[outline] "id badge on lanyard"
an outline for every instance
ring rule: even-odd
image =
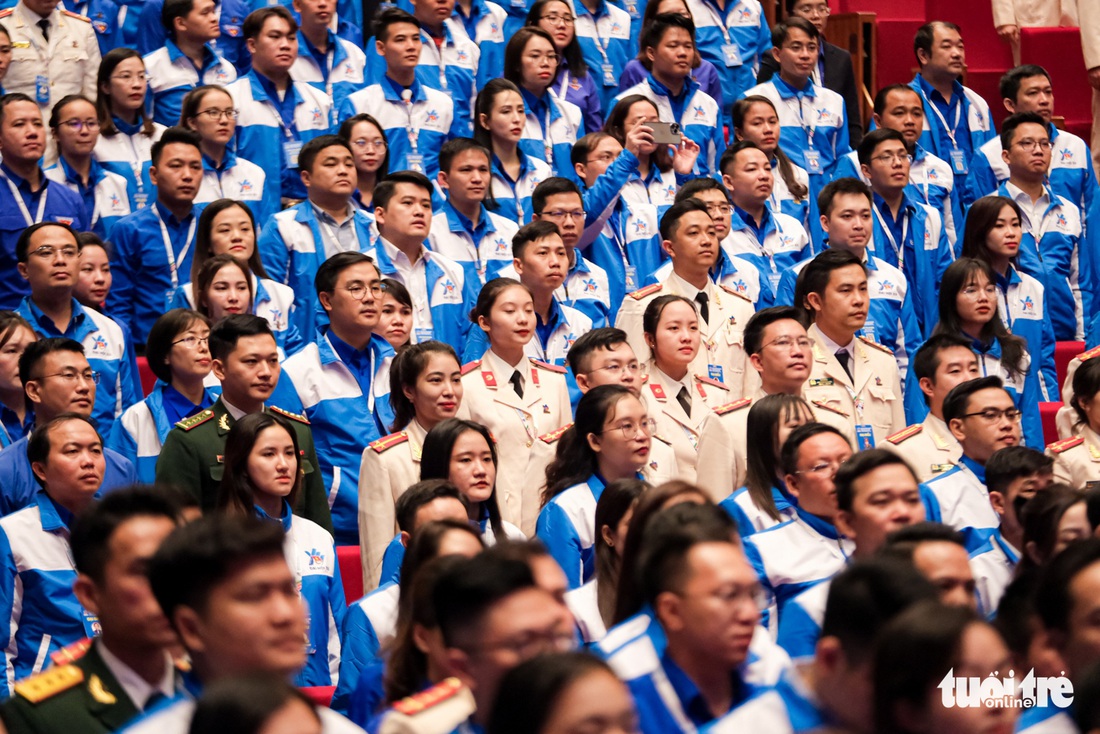
[[[177,260],[167,227],[158,210],[154,206],[154,212],[160,228],[168,262],[173,290],[179,286],[178,273],[179,263],[185,260],[190,249],[196,228],[197,218],[193,216],[189,227],[184,245]]]
[[[902,270],[904,263],[904,250],[908,235],[909,221],[909,216],[904,216],[902,223],[902,239],[900,244],[895,238],[891,228],[888,226],[884,216],[877,205],[874,208],[875,213],[879,220],[884,236],[890,244],[895,254],[898,268]]]
[[[42,192],[39,202],[35,218],[32,219],[29,211],[15,183],[5,175],[4,178],[25,222],[28,227],[43,220],[48,194],[48,182],[44,181]]]
[[[420,173],[424,173],[423,160],[423,156],[418,153],[418,131],[414,125],[412,110],[413,104],[411,100],[405,100],[407,117],[406,132],[410,148],[410,152],[407,158],[407,162],[410,169]]]

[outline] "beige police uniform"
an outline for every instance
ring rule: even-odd
[[[745,325],[754,313],[752,301],[723,286],[718,286],[709,281],[703,291],[708,297],[709,322],[703,322],[700,316],[700,350],[691,367],[692,372],[722,381],[729,390],[731,399],[738,399],[755,387],[759,379],[757,373],[748,366],[748,359],[743,346],[743,333]],[[645,342],[643,326],[644,313],[650,302],[662,295],[678,295],[693,301],[699,290],[681,278],[673,271],[663,283],[652,285],[629,294],[621,305],[616,326],[626,332],[629,343],[640,360],[651,356],[651,351]]]
[[[842,367],[834,354],[825,349],[826,339],[815,323],[807,332],[814,341],[811,374],[804,393],[812,406],[844,416],[857,438],[854,449],[862,448],[858,442],[860,425],[869,425],[876,446],[880,446],[887,437],[905,426],[900,375],[894,355],[888,348],[858,336],[853,343],[855,355],[851,362],[855,383]]]
[[[415,419],[402,430],[372,442],[363,451],[359,476],[358,522],[365,591],[370,591],[378,586],[384,552],[398,531],[395,514],[395,502],[413,484],[420,481],[420,463],[426,431]]]
[[[533,535],[540,506],[540,489],[545,483],[545,468],[549,455],[531,449],[540,436],[560,427],[571,420],[571,409],[564,368],[525,358],[515,367],[509,365],[490,349],[482,358],[464,366],[462,378],[464,393],[458,416],[481,423],[489,429],[497,444],[498,463],[496,489],[503,519],[522,529],[528,536]],[[509,380],[517,369],[524,378],[523,398],[519,397]]]
[[[656,433],[669,443],[674,453],[677,470],[677,478],[690,483],[696,482],[700,447],[705,436],[709,441],[728,444],[729,440],[726,430],[713,409],[728,403],[729,391],[715,381],[689,372],[682,381],[676,381],[663,373],[650,361],[648,365],[648,380],[641,391],[649,416],[656,421]],[[687,388],[692,398],[690,415],[684,411],[677,398],[681,387]]]
[[[654,486],[679,478],[674,451],[669,440],[657,434],[650,437],[650,452],[647,464],[642,468],[642,472],[647,482]],[[570,423],[553,432],[540,436],[534,448],[541,452],[549,452],[549,457],[543,462],[546,466],[556,455],[559,439],[574,424]],[[545,485],[545,478],[540,487],[540,498]]]
[[[96,80],[101,59],[100,51],[94,30],[88,18],[56,8],[49,16],[49,39],[47,43],[37,22],[43,19],[20,2],[13,8],[0,12],[0,21],[10,32],[12,44],[12,62],[3,81],[6,92],[22,92],[38,102],[46,121],[54,104],[69,94],[82,94],[94,101],[97,95]]]
[[[1046,453],[1054,459],[1053,469],[1055,481],[1066,484],[1080,490],[1089,489],[1100,485],[1100,436],[1090,428],[1086,426],[1080,429],[1079,435],[1058,441],[1047,446]]]
[[[1078,423],[1078,414],[1072,409],[1073,389],[1072,384],[1075,373],[1084,361],[1100,356],[1100,345],[1073,358],[1067,366],[1067,375],[1061,390],[1061,397],[1063,404],[1056,414],[1056,426],[1059,439],[1069,438],[1078,434],[1081,427]]]
[[[951,433],[944,421],[930,413],[922,423],[913,425],[887,437],[882,447],[893,451],[904,458],[917,475],[920,482],[925,482],[940,474],[953,468],[959,461],[962,455],[962,448],[958,441]]]

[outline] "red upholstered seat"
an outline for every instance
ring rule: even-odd
[[[349,605],[363,596],[364,589],[360,550],[359,546],[337,546],[337,556],[346,599]]]
[[[1085,346],[1084,342],[1074,341],[1060,341],[1056,342],[1055,355],[1055,365],[1059,389],[1065,383],[1068,365],[1075,357],[1085,351]]]
[[[1058,411],[1062,406],[1063,402],[1040,402],[1039,405],[1040,414],[1045,444],[1049,444],[1058,440],[1058,435],[1056,423],[1056,416]]]
[[[146,357],[141,356],[136,358],[137,365],[141,384],[144,396],[147,396],[151,393],[157,378],[150,369]]]
[[[1051,77],[1055,95],[1055,114],[1065,118],[1067,130],[1078,131],[1082,122],[1091,122],[1091,91],[1084,73],[1085,66],[1079,28],[1022,28],[1021,33],[1021,63],[1038,64],[1047,70]]]
[[[300,689],[316,706],[322,706],[329,707],[335,690],[335,686],[319,686],[317,687],[304,687]]]

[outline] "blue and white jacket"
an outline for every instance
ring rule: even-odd
[[[365,111],[375,117],[382,126],[387,141],[390,171],[413,170],[423,173],[433,182],[438,174],[438,155],[442,144],[454,136],[454,103],[448,94],[425,86],[417,78],[409,89],[412,95],[407,105],[402,98],[403,88],[388,77],[383,77],[381,81],[352,94],[344,99],[339,109],[338,119],[343,120]]]
[[[742,0],[727,3],[721,11],[712,0],[688,0],[687,5],[696,26],[695,44],[702,58],[714,65],[721,79],[725,111],[723,122],[729,124],[732,137],[732,120],[729,115],[733,105],[747,89],[755,85],[762,57],[772,48],[771,35],[761,3],[756,0]]]
[[[99,374],[91,416],[104,436],[119,416],[128,408],[138,402],[143,394],[132,344],[126,339],[123,329],[112,319],[93,309],[82,306],[75,298],[71,300],[72,316],[63,334],[30,298],[26,296],[16,312],[29,322],[40,337],[68,337],[80,343],[91,368]]]
[[[506,172],[495,153],[492,158],[492,172],[491,189],[494,202],[492,212],[521,226],[531,222],[533,214],[532,195],[537,185],[547,178],[556,175],[549,165],[542,159],[527,155],[520,146],[518,151],[521,166],[518,177],[514,180]]]
[[[469,17],[464,14],[457,2],[451,19],[457,21],[458,29],[474,42],[480,52],[477,83],[478,89],[482,88],[489,80],[503,76],[503,60],[505,44],[504,26],[508,15],[501,5],[487,0],[472,0]],[[406,4],[408,12],[412,12],[411,4],[406,0],[398,5]]]
[[[448,199],[433,217],[426,246],[431,250],[440,254],[459,264],[465,272],[467,281],[484,283],[497,277],[501,270],[512,265],[512,240],[519,227],[512,221],[492,213],[482,203],[476,228],[464,215],[456,211]]]
[[[338,682],[331,705],[333,709],[346,714],[351,703],[350,698],[357,688],[362,671],[369,665],[381,660],[379,654],[381,647],[395,637],[397,621],[400,584],[390,580],[347,607],[341,631],[341,656]]]
[[[754,267],[758,274],[761,293],[756,300],[758,308],[770,306],[775,302],[783,273],[798,263],[812,256],[810,241],[807,232],[797,220],[785,214],[775,211],[765,204],[765,215],[758,228],[747,213],[735,206],[731,216],[731,232],[720,245],[731,259],[743,261]]]
[[[293,96],[294,109],[292,120],[284,121],[261,84],[255,71],[250,71],[226,87],[239,112],[235,137],[237,154],[263,167],[266,177],[264,196],[276,201],[283,197],[303,200],[308,195],[300,179],[296,153],[291,160],[284,145],[298,146],[316,137],[330,132],[332,103],[328,96],[304,81],[293,81],[285,93]]]
[[[865,326],[856,334],[888,347],[895,355],[904,381],[909,361],[924,342],[917,320],[908,283],[902,271],[877,257],[867,256],[864,261],[868,276],[868,295],[870,300]],[[793,306],[797,276],[809,261],[803,260],[782,274],[775,304]]]
[[[960,185],[956,185],[955,176],[949,163],[929,153],[917,144],[910,167],[909,183],[905,190],[912,201],[926,204],[941,214],[948,241],[957,256],[962,247],[956,242],[961,235],[964,219],[960,201]],[[835,172],[835,178],[848,177],[856,178],[869,186],[870,182],[863,173],[855,150],[841,158]]]
[[[416,334],[416,329],[425,329],[428,325],[422,320],[423,305],[430,314],[431,338],[453,345],[463,345],[471,326],[468,315],[475,304],[480,290],[480,281],[467,279],[463,268],[448,258],[425,248],[423,254],[427,292],[417,292],[406,282],[393,261],[393,253],[397,252],[395,247],[380,237],[372,251],[368,253],[374,260],[383,277],[398,280],[409,289],[413,305],[413,338],[415,342],[421,341]]]
[[[521,91],[526,117],[526,123],[518,145],[528,156],[545,161],[557,175],[579,181],[571,160],[572,147],[586,132],[579,107],[555,96],[548,88],[539,99],[522,87]]]
[[[1021,207],[1023,232],[1015,265],[1022,271],[1039,279],[1048,294],[1048,310],[1056,340],[1083,340],[1085,327],[1085,314],[1095,314],[1098,301],[1095,294],[1100,281],[1097,277],[1100,254],[1082,246],[1083,218],[1079,209],[1070,201],[1057,195],[1046,185],[1044,197],[1039,202],[1042,212],[1040,221],[1031,221],[1027,207]],[[997,194],[1019,202],[1025,198],[1030,205],[1030,198],[1007,180],[997,190]]]
[[[868,247],[868,255],[877,257],[904,273],[912,299],[913,307],[921,333],[930,333],[939,320],[938,301],[939,286],[944,271],[954,261],[954,254],[948,242],[939,212],[930,206],[916,202],[905,193],[899,213],[903,241],[898,242],[897,234],[891,229],[888,234],[884,222],[892,218],[888,207],[882,198],[874,194],[874,227],[872,244]]]
[[[144,56],[143,60],[149,77],[149,89],[153,96],[153,113],[155,121],[166,126],[179,125],[183,99],[189,91],[203,85],[225,86],[237,79],[237,71],[233,64],[218,53],[210,42],[204,45],[202,69],[196,68],[191,59],[182,53],[172,39],[166,39],[163,46]]]
[[[620,78],[628,62],[636,56],[637,44],[631,44],[632,19],[626,11],[608,2],[601,0],[597,13],[592,13],[582,2],[573,5],[576,14],[574,31],[591,79],[598,94],[604,115],[608,114],[613,107],[612,99],[617,95]]]
[[[779,520],[774,519],[759,507],[753,499],[746,486],[735,491],[719,503],[719,507],[726,511],[737,524],[740,537],[745,538],[794,519],[796,503],[793,497],[790,497],[774,485],[771,490],[772,497],[779,515]]]
[[[1029,372],[1035,373],[1042,401],[1058,401],[1060,388],[1056,377],[1054,360],[1055,340],[1043,285],[1037,279],[1010,266],[1006,277],[998,276],[998,313],[1009,332],[1026,339],[1028,352],[1033,356]]]
[[[130,329],[135,343],[144,344],[150,329],[157,318],[170,308],[175,291],[180,284],[179,273],[190,273],[198,218],[204,205],[194,205],[190,214],[182,222],[158,201],[116,221],[109,236],[114,248],[111,260],[113,284],[106,301],[106,309],[112,317]]]
[[[718,163],[726,147],[724,136],[722,113],[716,101],[700,89],[697,81],[690,77],[684,80],[681,93],[675,96],[650,73],[645,80],[619,93],[613,100],[613,104],[625,97],[634,94],[640,94],[653,102],[658,110],[659,120],[666,122],[677,122],[681,127],[682,134],[699,145],[700,151],[693,170],[695,176],[719,175]]]
[[[358,545],[358,478],[363,447],[389,433],[383,427],[392,424],[393,418],[389,403],[389,367],[395,352],[382,337],[372,336],[369,346],[370,371],[369,394],[365,394],[355,372],[343,362],[333,346],[326,330],[316,336],[315,340],[283,363],[282,374],[276,393],[281,400],[273,396],[271,400],[293,412],[301,412],[309,419],[324,485],[328,489],[335,536],[339,545]]]
[[[926,516],[929,521],[944,523],[963,533],[968,551],[972,552],[980,548],[1000,525],[999,517],[992,507],[985,481],[985,468],[964,454],[956,466],[926,482],[923,486],[928,492],[922,492],[922,499],[925,505]]]
[[[707,734],[739,734],[743,732],[767,732],[771,734],[798,734],[828,730],[830,718],[821,708],[816,696],[809,687],[797,668],[792,668],[783,675],[773,689],[764,692],[717,720],[703,731]]]
[[[842,568],[854,548],[853,542],[841,535],[834,525],[796,507],[796,516],[791,521],[754,534],[743,541],[746,556],[756,572],[761,584],[772,600],[777,617],[765,612],[761,622],[774,630],[782,617],[787,602],[816,582],[830,577]]]
[[[611,293],[608,276],[605,270],[587,260],[579,250],[574,249],[572,254],[574,261],[563,283],[554,293],[554,297],[559,304],[575,309],[585,315],[592,323],[592,328],[601,328],[612,323],[609,318]],[[497,272],[497,277],[520,279],[512,263]],[[538,358],[536,354],[531,353],[532,358]]]
[[[93,152],[94,159],[108,170],[121,176],[126,180],[131,213],[154,201],[156,197],[156,189],[152,184],[149,172],[151,165],[151,147],[160,137],[166,128],[162,125],[154,123],[154,133],[150,136],[145,135],[140,121],[135,125],[128,124],[114,116],[113,123],[119,132],[112,136],[100,135]]]
[[[652,160],[647,173],[643,179],[639,170],[631,172],[627,181],[621,190],[621,196],[628,206],[639,205],[651,205],[656,207],[658,222],[675,202],[675,198],[680,186],[679,178],[673,170],[662,172]]]
[[[242,31],[243,21],[253,8],[249,7],[250,3],[245,0],[215,0],[219,15],[220,37],[210,44],[234,66],[239,76],[246,73],[251,65],[251,55],[247,50]],[[168,39],[162,20],[163,0],[144,0],[128,10],[128,14],[140,14],[135,31],[136,38],[126,44],[133,46],[144,56],[164,47]],[[128,18],[124,28],[124,34],[130,25]],[[133,0],[123,0],[124,4]]]
[[[29,434],[0,450],[0,517],[8,515],[34,503],[34,499],[40,488],[33,472],[27,453]],[[131,462],[111,449],[105,447],[104,454],[106,464],[104,476],[99,490],[101,494],[132,485],[137,482],[137,474]]]
[[[366,71],[367,57],[363,50],[354,43],[339,37],[333,31],[328,30],[328,49],[321,62],[319,54],[302,33],[298,32],[299,55],[291,68],[291,75],[293,79],[307,83],[326,95],[332,100],[332,128],[337,130],[340,121],[336,115],[344,100],[353,93],[362,89],[367,85]]]
[[[252,213],[258,229],[271,216],[280,210],[280,202],[278,198],[265,197],[267,176],[263,168],[253,162],[237,156],[233,151],[227,148],[224,153],[221,165],[217,167],[207,155],[203,154],[203,175],[199,192],[195,199],[195,203],[208,203],[221,198],[229,198],[245,204]]]
[[[107,446],[131,462],[135,468],[138,483],[154,484],[156,463],[166,436],[173,427],[165,412],[163,394],[168,385],[158,380],[149,396],[127,409],[114,423],[106,440]],[[216,393],[207,388],[204,394],[204,401],[208,406],[217,399]]]
[[[643,734],[693,734],[709,721],[697,720],[684,705],[699,694],[694,684],[667,655],[667,638],[662,627],[650,610],[646,609],[610,630],[594,649],[595,653],[604,658],[619,678],[625,682],[632,694]],[[739,669],[730,672],[740,680],[739,698],[733,705],[734,709],[763,689],[773,686],[790,666],[790,659],[772,640],[766,631],[758,625],[750,644],[748,657]]]
[[[595,569],[595,507],[607,483],[597,474],[593,474],[585,482],[569,487],[549,500],[539,513],[536,534],[564,571],[570,589],[575,589],[594,577]]]
[[[57,163],[44,170],[45,175],[51,180],[68,188],[81,197],[91,230],[103,240],[107,239],[108,234],[116,221],[131,213],[128,185],[124,177],[108,169],[93,159],[89,173],[90,186],[84,186],[78,175],[64,158],[59,158]]]
[[[1059,130],[1050,123],[1048,130],[1052,146],[1050,167],[1048,173],[1049,185],[1055,194],[1072,202],[1083,212],[1088,212],[1096,199],[1097,181],[1092,164],[1092,153],[1087,143],[1079,137],[1069,132]],[[962,189],[962,204],[968,207],[979,198],[995,193],[1001,184],[1009,179],[1009,169],[1002,157],[1002,148],[999,136],[995,136],[979,148],[970,163],[970,168]]]
[[[829,591],[832,579],[827,578],[809,587],[790,600],[786,606],[779,622],[777,642],[795,661],[814,657],[817,642],[820,637]]]
[[[988,618],[993,618],[996,614],[999,603],[1007,587],[1013,579],[1021,556],[1020,551],[1012,546],[1003,536],[999,528],[990,535],[986,543],[970,554],[970,565],[976,584],[975,591],[977,596],[979,610]]]
[[[811,184],[811,192],[814,197],[831,177],[839,159],[851,150],[844,99],[838,93],[808,81],[802,90],[795,90],[776,74],[768,81],[748,89],[740,97],[760,95],[772,101],[780,119],[780,134],[779,145],[792,161],[808,172]],[[817,167],[808,162],[816,153],[818,161]]]
[[[5,653],[6,679],[0,697],[6,698],[12,694],[15,682],[40,672],[50,661],[51,654],[85,637],[98,635],[98,619],[82,607],[71,587],[77,576],[69,544],[69,533],[73,515],[55,502],[43,491],[39,491],[30,505],[16,513],[0,518],[0,613],[8,622],[0,633],[0,641]]]
[[[118,46],[127,44],[122,37],[122,30],[120,20],[120,6],[111,0],[83,0],[67,5],[74,12],[89,19],[96,34],[101,56]],[[5,7],[13,7],[15,3],[4,2]],[[127,16],[133,12],[128,9]]]
[[[524,354],[529,358],[558,366],[565,367],[567,354],[575,341],[593,328],[592,321],[587,315],[576,309],[562,304],[555,298],[551,301],[550,318],[554,325],[548,334],[539,317],[534,336],[524,346]],[[479,359],[488,351],[490,345],[487,335],[481,328],[470,328],[462,355],[463,364]],[[573,374],[567,371],[566,376],[571,392],[576,389]],[[579,400],[579,393],[575,399]]]
[[[950,162],[956,175],[965,176],[968,171],[958,169],[956,159],[965,168],[975,153],[987,142],[995,137],[996,133],[988,104],[978,93],[964,86],[956,80],[953,84],[952,99],[946,116],[936,106],[943,101],[943,97],[918,73],[909,85],[922,99],[924,110],[924,120],[919,145],[941,159]]]
[[[805,169],[799,166],[792,161],[790,165],[795,179],[807,188],[807,193],[802,200],[795,199],[786,182],[780,173],[778,160],[773,158],[770,162],[773,173],[773,190],[769,202],[772,210],[781,212],[799,221],[808,232],[812,234],[811,227],[811,218],[817,216],[817,207],[816,202],[810,192],[810,184],[809,175]],[[822,248],[822,243],[814,241],[814,252],[819,252]],[[838,167],[836,178],[842,177]],[[816,226],[820,230],[820,222]]]
[[[37,192],[32,193],[28,182],[16,175],[6,166],[0,163],[0,309],[15,310],[24,296],[29,295],[30,289],[26,280],[20,275],[17,267],[16,244],[23,231],[33,223],[45,221],[69,224],[77,233],[89,229],[83,202],[78,194],[40,173],[42,185]]]
[[[257,246],[265,269],[272,280],[288,285],[293,290],[294,300],[289,312],[282,314],[289,328],[296,330],[303,344],[313,339],[318,324],[328,321],[321,310],[314,285],[314,278],[321,264],[339,251],[333,239],[323,235],[312,203],[307,200],[276,214],[264,224]],[[356,208],[352,214],[360,252],[370,252],[373,242],[374,216]]]

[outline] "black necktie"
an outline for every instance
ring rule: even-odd
[[[42,19],[35,24],[41,29],[44,38],[48,43],[49,37],[50,21],[47,19]]]
[[[699,291],[694,300],[699,304],[699,312],[704,322],[706,322],[709,326],[709,299],[707,295],[704,291]]]
[[[686,414],[690,417],[691,411],[691,396],[687,387],[681,387],[676,399]]]
[[[838,361],[854,385],[854,377],[851,369],[850,362],[851,357],[848,351],[843,349],[837,351],[835,355]]]
[[[513,374],[509,379],[509,381],[512,385],[517,396],[522,399],[523,393],[522,376],[518,370],[513,372]]]

